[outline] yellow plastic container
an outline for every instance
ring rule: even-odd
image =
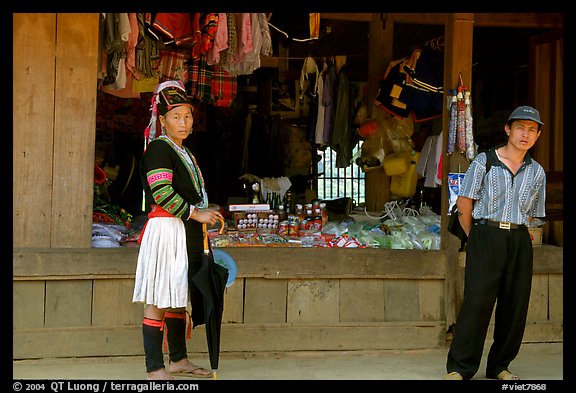
[[[409,167],[410,157],[410,152],[399,152],[397,153],[392,153],[385,156],[383,164],[386,175],[391,176],[401,175],[406,173]]]
[[[410,198],[415,194],[418,177],[416,170],[417,163],[420,158],[420,152],[412,151],[414,152],[406,152],[409,158],[407,170],[403,174],[392,176],[390,187],[390,191],[393,195],[404,198]]]

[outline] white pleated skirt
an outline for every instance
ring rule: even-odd
[[[159,308],[176,308],[187,307],[189,299],[188,282],[188,260],[186,244],[186,233],[184,225],[181,219],[174,217],[156,217],[148,219],[140,246],[137,263],[133,301],[150,305],[154,305]]]

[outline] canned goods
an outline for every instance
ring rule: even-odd
[[[297,221],[295,224],[294,222],[289,224],[289,228],[288,233],[289,236],[298,236],[299,234],[299,227]]]
[[[278,228],[278,234],[282,236],[288,236],[289,234],[289,225],[290,225],[288,220],[283,220],[285,221],[280,222]]]

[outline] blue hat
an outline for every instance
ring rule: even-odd
[[[509,122],[513,120],[530,120],[535,122],[541,125],[545,125],[540,119],[539,111],[532,107],[528,106],[520,106],[513,111],[508,120]]]

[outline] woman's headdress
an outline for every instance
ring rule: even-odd
[[[165,115],[170,110],[178,106],[185,105],[192,106],[189,99],[182,82],[177,80],[170,80],[158,84],[154,90],[151,101],[151,105],[150,109],[152,113],[149,124],[144,132],[145,142],[145,148],[157,135],[156,125],[158,115]]]

